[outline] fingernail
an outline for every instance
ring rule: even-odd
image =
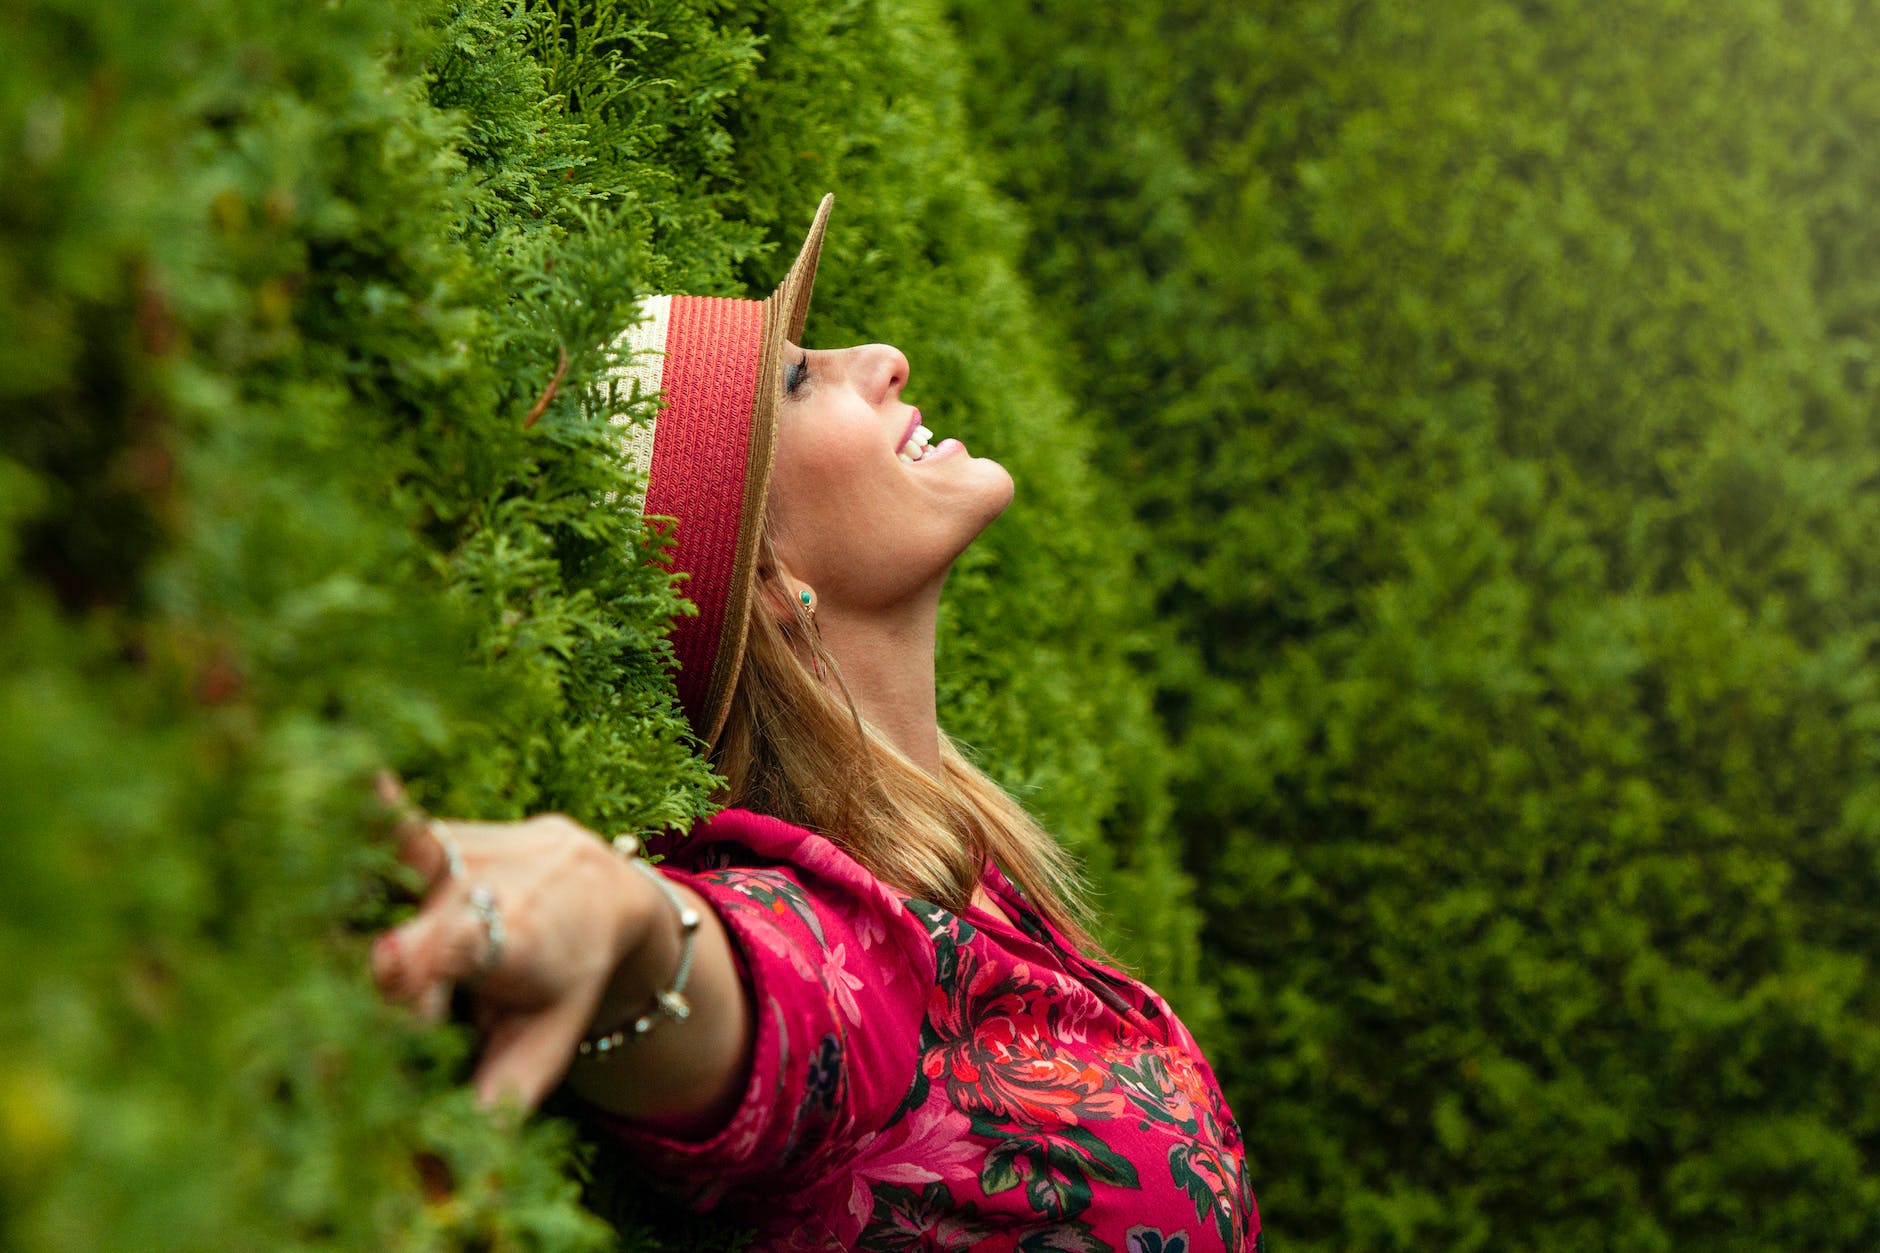
[[[399,958],[401,946],[397,934],[388,931],[373,942],[371,954],[371,963],[374,975],[382,981]]]

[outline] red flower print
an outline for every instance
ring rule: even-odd
[[[1199,1130],[1192,1094],[1181,1079],[1179,1061],[1171,1051],[1141,1052],[1118,1048],[1106,1055],[1109,1071],[1119,1088],[1138,1110],[1152,1119],[1179,1127],[1192,1135]]]
[[[1050,1125],[1113,1117],[1124,1111],[1128,1102],[1113,1086],[1107,1069],[1094,1058],[1078,1057],[1059,1048],[1053,1022],[1058,989],[1035,980],[1022,964],[1005,976],[983,964],[968,950],[961,953],[958,975],[951,986],[936,987],[928,1021],[934,1035],[921,1063],[926,1077],[944,1083],[953,1104],[998,1122]]]

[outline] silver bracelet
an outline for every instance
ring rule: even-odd
[[[626,1025],[609,1032],[584,1038],[576,1047],[577,1057],[604,1059],[631,1042],[643,1037],[665,1020],[682,1021],[690,1016],[691,1006],[684,994],[692,968],[696,936],[701,920],[699,912],[685,903],[667,879],[646,862],[636,858],[640,843],[629,834],[613,840],[614,847],[634,865],[651,878],[672,906],[681,927],[681,952],[671,988],[655,993],[653,1004]]]

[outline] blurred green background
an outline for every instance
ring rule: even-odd
[[[1218,2],[545,0],[313,4],[13,2],[0,71],[0,1246],[25,1250],[725,1248],[736,1236],[671,1215],[559,1116],[508,1129],[473,1111],[459,1030],[418,1031],[370,994],[364,945],[395,914],[389,851],[366,836],[364,777],[390,761],[435,811],[505,817],[555,807],[607,833],[692,820],[708,796],[660,668],[674,592],[646,563],[656,539],[604,501],[622,475],[594,388],[602,345],[642,292],[762,293],[775,283],[821,192],[838,193],[810,341],[899,343],[929,423],[1010,465],[1020,498],[949,583],[941,644],[946,725],[1086,859],[1105,908],[1100,929],[1202,1036],[1242,1124],[1271,1247],[1280,1250],[1872,1250],[1880,1246],[1880,490],[1880,14],[1873,3]]]

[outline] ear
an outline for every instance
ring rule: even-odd
[[[816,601],[814,590],[792,573],[786,563],[779,561],[770,571],[760,573],[759,583],[765,608],[778,622],[788,625],[799,623],[813,612]]]

